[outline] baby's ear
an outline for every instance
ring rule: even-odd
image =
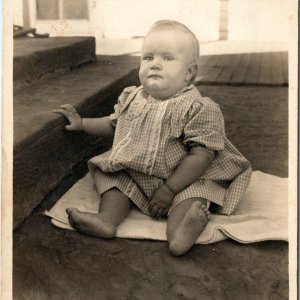
[[[197,74],[198,69],[198,65],[195,63],[191,63],[188,68],[186,75],[186,77],[185,81],[188,82],[189,82],[195,78]]]

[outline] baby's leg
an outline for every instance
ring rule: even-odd
[[[75,208],[68,208],[67,211],[69,218],[70,223],[76,230],[88,235],[104,238],[111,238],[115,237],[118,225],[125,219],[129,212],[131,207],[131,202],[129,198],[120,192],[117,188],[113,188],[104,193],[101,197],[101,201],[98,213],[91,213],[81,212]]]
[[[199,236],[205,228],[210,218],[210,214],[207,208],[207,200],[202,198],[192,198],[181,202],[171,210],[170,214],[168,218],[167,229],[167,237],[169,244],[169,249],[172,254],[177,256],[181,255],[185,253],[192,247]]]

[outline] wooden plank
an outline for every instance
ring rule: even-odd
[[[200,71],[196,81],[198,82],[196,83],[214,83],[215,81],[215,80],[221,71],[222,70],[221,68],[211,67],[207,66],[209,67],[202,68]]]
[[[233,84],[243,84],[244,82],[248,67],[251,58],[251,54],[247,53],[246,54],[242,54],[242,57],[239,63],[236,67],[233,73],[232,77],[230,81]]]
[[[198,84],[202,82],[204,78],[207,78],[208,76],[208,72],[210,68],[211,67],[205,66],[200,66],[199,70],[198,68],[198,72],[197,76],[195,80],[195,84]]]
[[[219,60],[221,59],[222,55],[212,55],[211,59],[207,62],[207,65],[212,67],[216,66]]]
[[[261,53],[252,53],[250,63],[249,61],[248,69],[245,76],[244,83],[247,84],[257,84],[259,75],[260,64],[261,58]]]
[[[200,60],[199,64],[200,66],[204,65],[204,66],[208,64],[209,61],[212,57],[212,55],[207,55],[205,56],[200,56]]]
[[[281,63],[283,79],[284,80],[284,84],[288,84],[289,80],[288,71],[288,52],[281,52]]]
[[[272,83],[271,68],[271,53],[262,53],[262,55],[260,65],[260,71],[258,81],[258,83],[264,85],[264,84],[269,85],[273,84]]]
[[[214,67],[215,68],[211,68],[208,75],[209,75],[208,78],[208,82],[215,82],[216,79],[221,72],[222,70],[222,68]]]
[[[239,63],[242,57],[242,55],[240,54],[236,54],[232,55],[228,55],[226,56],[229,60],[227,64],[222,68],[222,71],[216,79],[216,82],[219,83],[229,83],[231,79],[233,73],[235,69]]]
[[[219,67],[225,67],[229,66],[232,62],[232,60],[234,60],[235,55],[225,54],[223,55],[221,55],[220,59],[217,61],[216,66]]]
[[[203,57],[202,63],[205,63],[205,65],[201,65],[201,59],[200,62],[200,66],[196,80],[196,84],[205,82],[206,83],[213,83],[215,79],[219,74],[221,72],[221,68],[215,67],[215,66],[222,56],[220,55],[213,55],[209,56],[203,56],[202,59]]]
[[[282,71],[281,60],[281,53],[279,52],[276,52],[272,53],[272,63],[271,68],[272,66],[271,75],[272,84],[277,85],[283,85],[284,83]]]

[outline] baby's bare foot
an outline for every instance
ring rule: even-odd
[[[169,248],[171,253],[177,256],[185,253],[192,247],[199,236],[202,233],[211,217],[209,212],[205,205],[204,205],[199,201],[195,201],[191,206],[178,226],[174,235],[174,239],[170,243]]]
[[[66,213],[67,211],[69,221],[72,227],[78,231],[88,235],[93,236],[104,238],[111,238],[115,237],[116,231],[116,227],[103,217],[101,214],[95,213],[80,212],[77,208],[67,208]]]

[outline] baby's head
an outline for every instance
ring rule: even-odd
[[[193,33],[184,25],[176,21],[162,20],[153,24],[145,38],[143,44],[141,61],[139,75],[141,83],[151,96],[161,99],[168,98],[185,87],[191,84],[195,78],[197,73],[199,60],[199,44],[197,39]]]

